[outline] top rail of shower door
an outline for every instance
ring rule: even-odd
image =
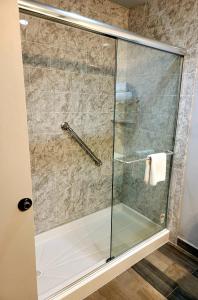
[[[98,33],[116,38],[153,48],[180,55],[185,55],[186,51],[184,48],[177,47],[170,45],[154,40],[143,37],[129,31],[122,29],[118,27],[114,26],[88,18],[81,16],[81,15],[59,9],[49,5],[29,0],[18,0],[18,4],[19,8],[29,13],[38,14],[46,18],[54,19],[58,22],[65,23],[77,27]]]

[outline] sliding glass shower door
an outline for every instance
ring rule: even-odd
[[[110,255],[111,217],[112,185],[113,124],[115,68],[115,39],[41,18],[41,17],[20,13],[23,64],[26,93],[27,112],[32,179],[35,231],[38,292],[39,299],[43,299],[74,282],[103,264],[105,264]]]
[[[167,202],[169,188],[171,164],[173,154],[176,123],[179,99],[182,60],[181,56],[134,44],[118,40],[117,51],[116,99],[114,129],[115,137],[113,169],[113,201],[112,224],[112,257],[119,255],[130,248],[161,230],[166,226]],[[148,154],[167,152],[167,161],[166,180],[154,186],[145,183],[144,180],[146,161]]]

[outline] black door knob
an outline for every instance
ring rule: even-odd
[[[21,211],[25,211],[29,209],[32,205],[32,200],[28,198],[25,198],[21,199],[18,203],[18,209]]]

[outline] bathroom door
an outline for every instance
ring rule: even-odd
[[[18,10],[17,1],[9,0],[3,0],[0,4],[0,34],[1,38],[0,57],[0,89],[1,93],[0,110],[0,138],[1,136],[0,148],[0,211],[0,299],[5,300],[9,300],[13,299],[18,300],[26,299],[33,300],[37,300],[35,266],[33,225],[32,208],[24,212],[19,211],[17,206],[20,199],[26,197],[31,197],[31,182],[28,143],[27,125],[23,77],[20,40]]]

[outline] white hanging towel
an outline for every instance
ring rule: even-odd
[[[152,154],[147,156],[144,180],[146,184],[151,184],[149,185],[155,186],[158,182],[165,181],[166,177],[166,159],[167,161],[166,153],[155,153],[157,154]]]

